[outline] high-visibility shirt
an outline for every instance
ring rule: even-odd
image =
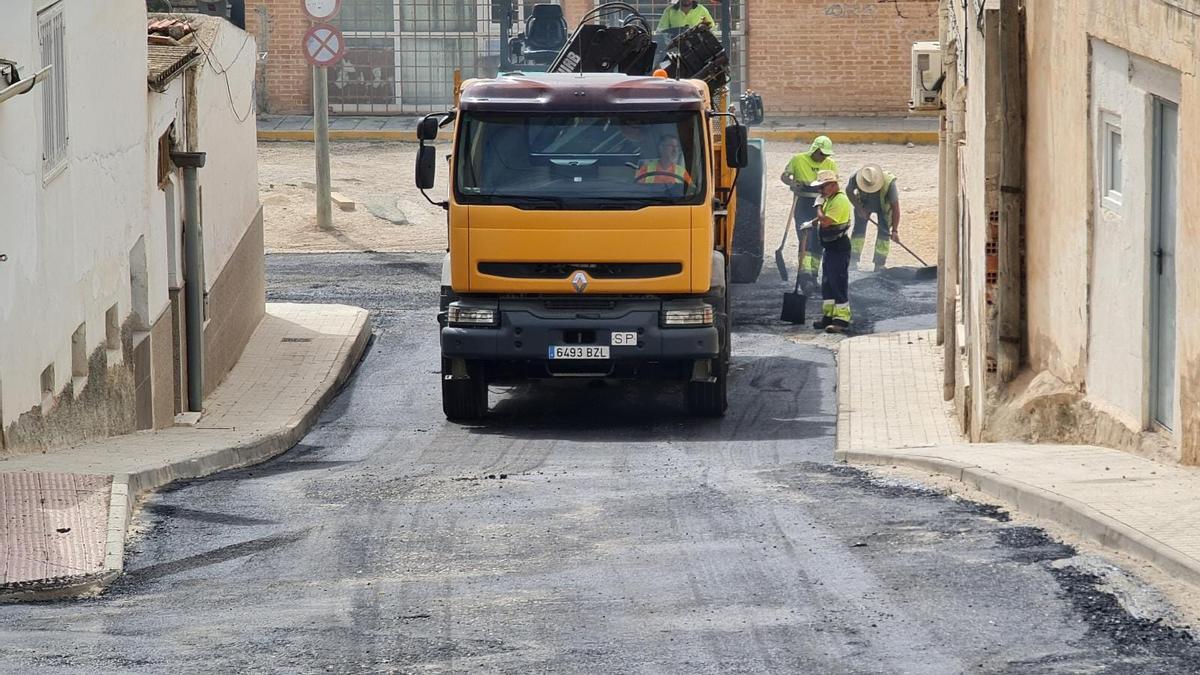
[[[844,191],[839,191],[838,193],[826,199],[823,205],[819,207],[820,213],[833,221],[833,225],[821,225],[819,229],[822,242],[834,241],[843,235],[849,229],[853,207],[848,197]]]
[[[691,10],[684,11],[677,2],[669,6],[662,15],[657,30],[662,31],[670,29],[689,28],[697,25],[706,20],[711,25],[716,25],[708,10],[697,2]]]
[[[647,184],[691,184],[691,178],[683,165],[678,163],[663,163],[658,160],[650,160],[644,162],[639,166],[635,180]],[[657,175],[647,176],[647,174],[659,172],[673,175]]]
[[[809,187],[812,182],[816,180],[819,171],[826,170],[837,172],[837,166],[832,157],[826,157],[819,163],[814,160],[809,152],[796,154],[789,162],[786,170],[800,186],[802,193],[815,195],[819,192],[819,188]]]

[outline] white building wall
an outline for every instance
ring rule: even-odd
[[[204,262],[207,287],[211,289],[254,219],[259,207],[254,83],[256,46],[252,36],[223,21],[212,19],[220,27],[211,45],[205,44],[210,56],[196,71],[196,151],[207,152],[206,164],[199,172],[200,185],[203,192]]]
[[[55,364],[55,393],[71,379],[71,337],[79,323],[85,323],[88,355],[105,340],[105,311],[115,303],[124,318],[130,307],[128,250],[143,233],[146,117],[146,71],[145,4],[140,0],[64,0],[66,68],[68,137],[66,168],[50,178],[42,175],[40,123],[42,103],[39,89],[0,105],[0,201],[5,215],[0,220],[0,246],[9,259],[0,265],[0,419],[5,425],[41,402],[40,373],[49,364]],[[21,63],[24,75],[32,72],[41,62],[37,38],[37,10],[49,4],[43,1],[6,0],[0,34],[4,55]],[[160,260],[151,262],[152,275],[161,276]],[[125,73],[136,73],[137,77],[116,77]]]

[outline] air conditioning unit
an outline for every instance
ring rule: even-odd
[[[914,42],[911,51],[911,97],[909,105],[911,110],[936,110],[940,108],[940,92],[943,76],[943,68],[940,44],[936,42]]]

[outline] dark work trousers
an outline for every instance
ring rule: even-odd
[[[849,237],[843,235],[832,241],[823,243],[822,282],[823,308],[825,316],[848,324],[850,320],[850,313],[848,293],[849,279],[849,269],[851,254],[851,243]]]
[[[877,236],[873,258],[874,266],[883,267],[887,260],[890,251],[891,237],[890,228],[885,222],[883,214],[878,211],[868,211],[867,218],[874,216],[877,230]],[[855,223],[852,230],[852,253],[853,261],[857,263],[864,247],[866,232],[870,224],[867,219],[859,218],[855,213]]]
[[[820,239],[815,226],[810,229],[804,250],[799,250],[799,265],[800,273],[809,275],[815,279],[822,253]],[[801,227],[804,223],[817,217],[818,213],[814,202],[816,194],[804,194],[798,196],[794,213],[794,222],[798,237],[798,242],[803,242],[804,238],[801,232]]]

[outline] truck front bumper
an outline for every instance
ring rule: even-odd
[[[566,298],[557,299],[508,299],[458,298],[461,306],[495,309],[498,313],[498,324],[487,327],[444,326],[441,330],[442,356],[448,359],[481,360],[489,362],[489,372],[504,373],[514,378],[584,376],[611,377],[640,377],[651,375],[685,379],[690,376],[692,361],[716,358],[720,351],[718,330],[715,326],[667,327],[662,325],[663,310],[701,307],[703,302],[700,298],[674,299]],[[595,361],[552,361],[547,355],[554,346],[609,346],[610,359]],[[613,332],[637,332],[637,345],[612,345]]]

